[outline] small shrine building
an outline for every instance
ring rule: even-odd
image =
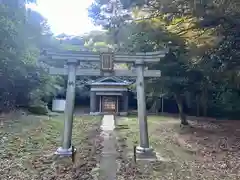
[[[90,86],[90,114],[108,114],[127,115],[128,113],[128,86],[132,83],[130,82],[117,77],[104,77],[88,83]]]

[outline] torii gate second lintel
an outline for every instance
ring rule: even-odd
[[[63,61],[67,63],[68,68],[55,68],[53,67],[49,68],[49,73],[53,75],[68,75],[68,81],[66,99],[65,117],[64,126],[63,142],[62,146],[57,150],[56,154],[67,156],[72,154],[72,146],[71,141],[72,133],[73,115],[75,94],[76,80],[76,76],[117,76],[136,77],[138,108],[138,117],[140,132],[140,144],[137,148],[137,153],[142,154],[147,154],[148,155],[153,153],[153,149],[149,145],[148,129],[147,122],[146,105],[145,94],[144,77],[160,77],[162,73],[158,70],[144,70],[145,63],[150,63],[159,62],[160,58],[164,57],[167,51],[152,52],[146,53],[124,54],[126,53],[99,52],[89,52],[73,51],[55,52],[45,51],[45,56],[47,56],[49,61]],[[91,62],[100,62],[100,69],[82,69],[78,68],[78,67],[80,61]],[[113,65],[115,63],[132,63],[136,66],[134,70],[114,70]]]

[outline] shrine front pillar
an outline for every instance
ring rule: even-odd
[[[92,114],[96,113],[97,107],[97,99],[96,92],[92,91],[90,93],[90,114]]]
[[[128,112],[128,105],[129,101],[128,92],[127,91],[123,93],[123,111],[126,115]]]

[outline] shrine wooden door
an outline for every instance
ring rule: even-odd
[[[113,113],[117,112],[117,100],[116,96],[103,96],[102,99],[102,111],[106,113]]]

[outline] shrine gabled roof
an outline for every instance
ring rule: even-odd
[[[104,78],[100,78],[95,80],[88,83],[90,85],[116,85],[123,86],[127,86],[133,83],[129,82],[131,81],[124,80],[120,78],[116,77],[102,77]]]

